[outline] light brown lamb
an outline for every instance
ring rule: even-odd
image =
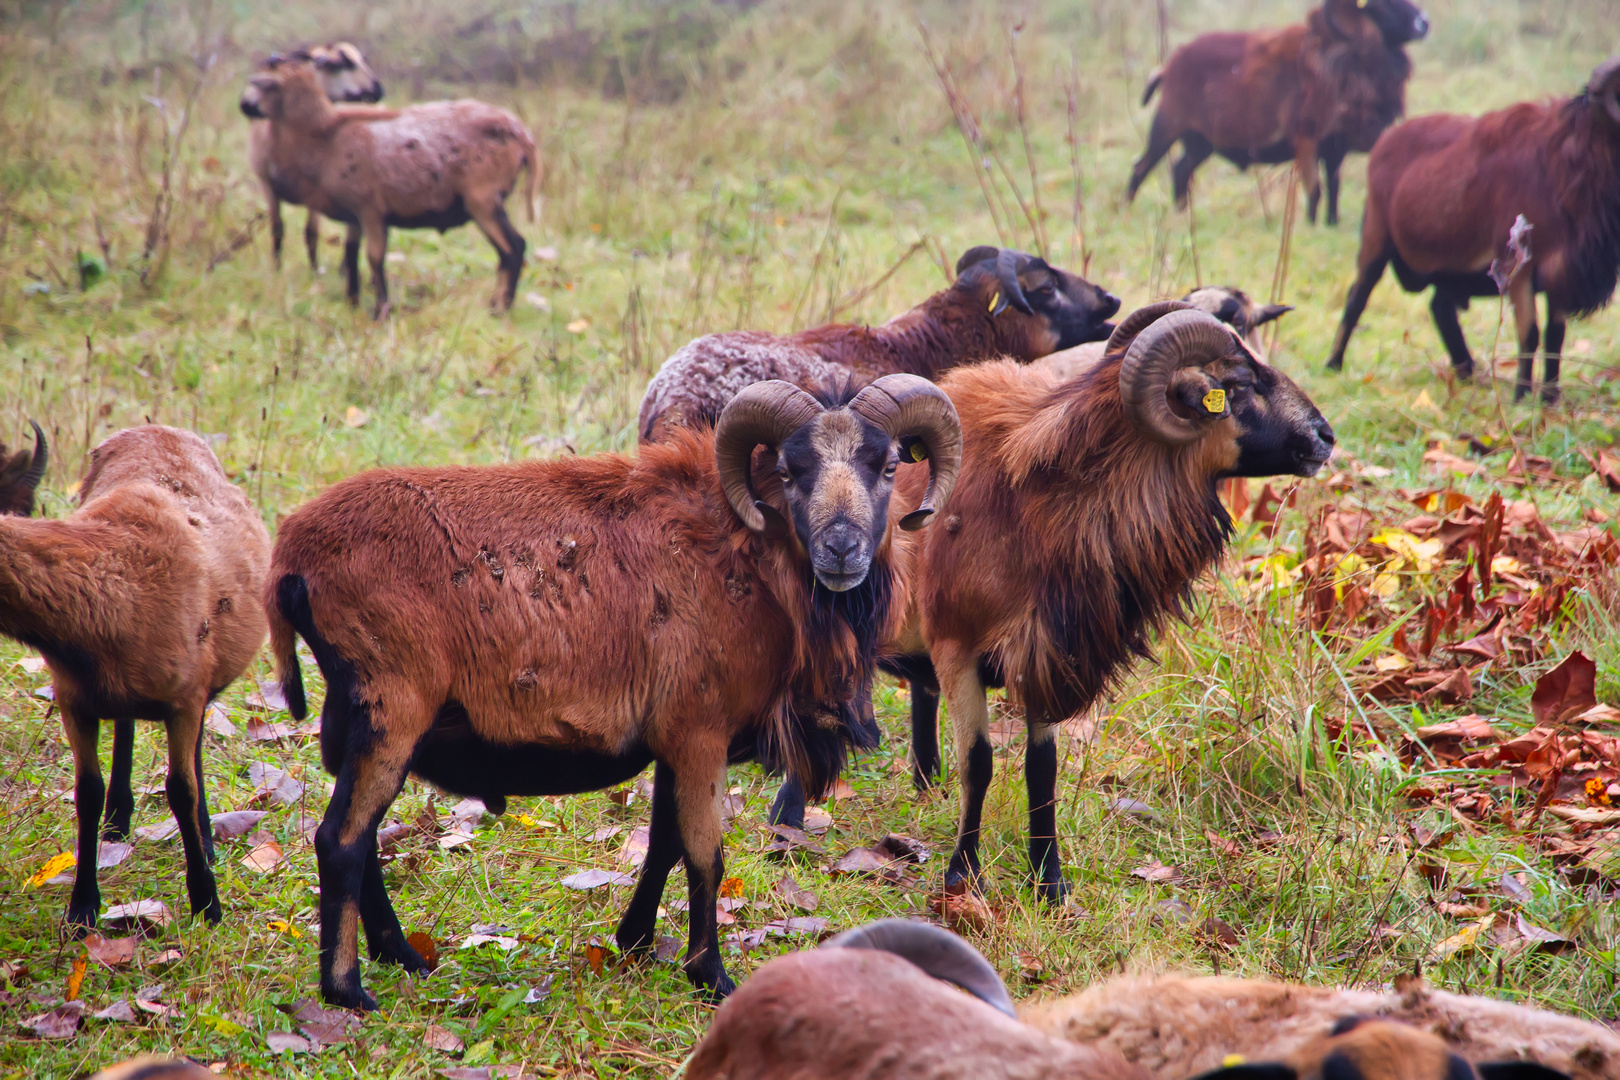
[[[74,756],[78,862],[67,917],[72,926],[95,927],[101,905],[97,879],[98,830],[105,802],[107,838],[127,836],[134,801],[129,789],[129,761],[135,720],[157,720],[167,727],[169,768],[166,792],[185,849],[190,909],[216,922],[222,913],[211,868],[212,840],[201,776],[201,731],[207,703],[245,670],[268,632],[259,596],[271,546],[258,512],[227,478],[206,442],[193,433],[157,425],[119,431],[94,449],[80,492],[80,508],[61,521],[0,516],[0,632],[40,651],[52,676],[56,702]],[[100,724],[116,720],[112,792],[106,792],[97,753]]]
[[[377,295],[373,315],[381,319],[389,309],[385,264],[388,227],[449,229],[473,220],[499,254],[497,289],[491,305],[501,311],[511,307],[527,244],[510,222],[504,204],[522,170],[529,170],[526,197],[530,219],[534,218],[534,194],[543,168],[532,136],[520,119],[502,109],[471,99],[428,103],[394,111],[371,106],[337,106],[327,99],[308,54],[298,54],[252,77],[239,103],[245,116],[270,121],[269,166],[300,192],[307,207],[336,220],[360,226]],[[353,304],[359,300],[358,235],[351,229],[344,260],[348,297]]]

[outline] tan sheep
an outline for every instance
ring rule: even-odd
[[[498,283],[491,305],[501,311],[511,307],[527,244],[510,222],[504,204],[521,170],[528,169],[527,203],[530,219],[534,219],[534,196],[542,167],[532,135],[521,121],[507,111],[470,99],[428,103],[394,111],[368,106],[335,106],[322,92],[315,67],[303,53],[251,77],[240,107],[249,118],[270,120],[269,167],[300,190],[309,209],[360,228],[360,236],[351,228],[343,259],[350,303],[359,302],[358,246],[363,234],[376,292],[374,316],[381,319],[389,309],[385,262],[389,227],[449,229],[473,220],[499,254]]]
[[[330,101],[374,103],[383,97],[383,87],[356,46],[346,41],[310,47],[306,52],[316,71],[322,90]],[[282,201],[302,206],[305,197],[296,180],[275,169],[271,156],[271,135],[269,122],[260,120],[250,124],[249,147],[250,166],[258,178],[266,196],[274,259],[279,269],[285,229],[281,212]],[[304,234],[311,270],[318,270],[319,213],[311,208],[307,216]],[[282,57],[273,55],[265,66],[269,71],[283,62]]]

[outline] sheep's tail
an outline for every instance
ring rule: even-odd
[[[1008,992],[994,968],[974,947],[953,933],[931,924],[895,918],[876,921],[842,933],[825,942],[821,948],[862,948],[894,954],[910,962],[932,977],[959,987],[999,1011],[1016,1019],[1017,1012]]]
[[[1155,70],[1149,77],[1141,102],[1143,106],[1147,105],[1159,88],[1163,78],[1164,70],[1160,68]]]
[[[296,649],[297,625],[305,620],[312,621],[306,584],[302,576],[290,574],[283,577],[276,587],[274,602],[266,605],[270,631],[270,649],[275,665],[275,673],[292,716],[301,721],[307,716],[307,703]]]

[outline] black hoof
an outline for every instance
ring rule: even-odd
[[[110,820],[104,823],[100,836],[101,840],[111,842],[122,842],[127,840],[130,834],[130,820],[126,818],[120,821]]]
[[[1541,399],[1544,404],[1549,405],[1554,405],[1559,401],[1561,396],[1559,388],[1555,385],[1551,386],[1544,385],[1541,392]]]
[[[194,897],[191,901],[191,907],[193,915],[201,915],[209,924],[219,924],[222,920],[222,906],[216,893],[207,899],[200,901]]]
[[[722,970],[717,977],[712,978],[706,977],[700,980],[694,976],[693,981],[701,997],[706,1001],[712,1004],[718,1004],[733,993],[736,987],[734,981]]]
[[[1325,370],[1331,372],[1338,372],[1342,370],[1343,364],[1342,358],[1332,358],[1327,361],[1325,365]]]
[[[1520,402],[1530,394],[1532,389],[1531,385],[1527,383],[1520,383],[1515,386],[1514,401],[1516,404]]]
[[[1054,881],[1042,881],[1037,883],[1036,890],[1041,901],[1050,906],[1061,906],[1066,900],[1071,890],[1069,884],[1061,879]]]
[[[379,1007],[377,1001],[356,982],[352,986],[338,987],[322,986],[322,998],[328,1005],[355,1010],[374,1011]]]
[[[84,907],[69,907],[67,915],[67,922],[71,936],[76,939],[82,938],[88,933],[96,928],[99,914],[99,905]]]

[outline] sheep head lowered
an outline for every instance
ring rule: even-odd
[[[737,395],[722,416],[716,430],[716,454],[723,486],[737,515],[754,531],[779,536],[791,531],[821,585],[835,592],[847,591],[865,580],[874,552],[887,534],[889,500],[900,461],[930,461],[929,487],[921,505],[901,520],[902,529],[918,530],[948,497],[960,463],[961,447],[957,415],[947,396],[919,376],[899,374],[883,377],[850,397],[847,408],[828,409],[823,401],[779,379],[754,384]],[[773,447],[786,514],[756,492],[750,461],[755,446]]]
[[[987,309],[998,322],[1009,308],[1022,315],[1039,317],[1035,329],[1024,329],[1021,337],[1037,336],[1040,341],[1009,343],[1002,351],[1026,360],[1087,342],[1105,339],[1115,326],[1107,321],[1121,306],[1118,298],[1074,273],[1050,266],[1044,259],[1011,249],[981,246],[966,251],[956,264],[957,288],[988,293]]]
[[[26,517],[32,513],[35,492],[45,473],[49,456],[47,442],[38,424],[31,421],[35,436],[35,447],[32,454],[21,449],[8,457],[4,444],[0,442],[0,513]]]

